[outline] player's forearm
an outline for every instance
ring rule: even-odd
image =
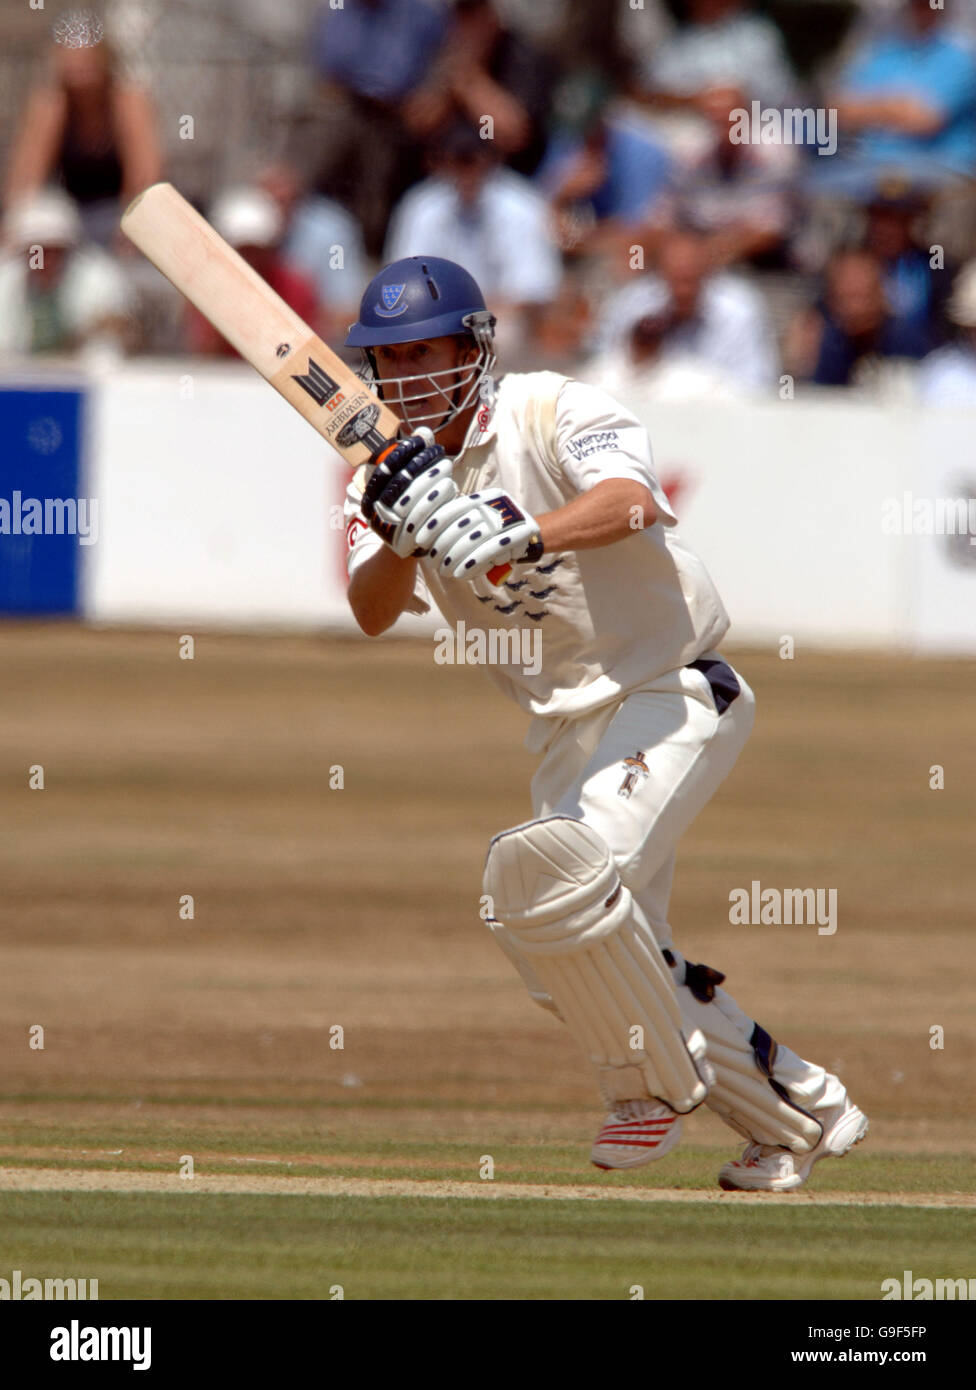
[[[351,577],[348,589],[348,600],[356,621],[367,636],[378,636],[391,627],[409,604],[414,590],[417,562],[413,558],[401,559],[385,545],[382,549],[359,566]]]
[[[537,518],[546,553],[597,548],[617,542],[653,524],[657,518],[657,511],[650,490],[642,484],[626,479],[607,479],[564,506]]]

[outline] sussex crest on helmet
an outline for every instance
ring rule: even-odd
[[[376,312],[383,317],[394,317],[406,311],[407,303],[401,301],[406,286],[405,282],[391,284],[385,284],[381,286],[381,293],[382,305],[376,305]]]

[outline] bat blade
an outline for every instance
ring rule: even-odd
[[[353,467],[365,462],[397,437],[401,421],[228,244],[171,184],[161,183],[151,186],[133,200],[121,220],[122,230],[147,258],[218,330],[249,364],[256,369]]]

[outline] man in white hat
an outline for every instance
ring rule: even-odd
[[[315,285],[309,278],[287,262],[280,249],[284,228],[282,213],[274,198],[268,192],[256,187],[240,187],[228,190],[218,196],[210,209],[209,220],[215,229],[295,311],[305,323],[315,324],[318,313],[318,300]],[[234,357],[236,353],[211,324],[196,310],[188,306],[187,332],[189,352],[201,355]]]
[[[4,255],[0,261],[0,354],[27,355],[70,352],[92,342],[109,342],[117,348],[124,342],[127,323],[128,295],[124,274],[104,251],[83,243],[80,217],[74,203],[64,192],[53,188],[42,190],[10,206],[3,228]]]

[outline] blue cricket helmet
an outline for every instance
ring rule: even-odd
[[[487,313],[484,297],[474,278],[461,266],[440,257],[411,256],[393,262],[382,269],[368,285],[362,298],[358,321],[350,327],[345,346],[365,348],[471,332],[470,315]]]
[[[482,292],[473,277],[458,264],[438,257],[412,256],[390,263],[369,283],[361,301],[359,319],[349,329],[345,346],[360,348],[364,359],[361,375],[412,430],[424,426],[437,435],[466,409],[470,409],[490,386],[488,379],[496,362],[493,343],[495,318],[486,307]],[[477,356],[447,369],[380,378],[374,353],[375,348],[459,335],[469,337],[477,348]]]

